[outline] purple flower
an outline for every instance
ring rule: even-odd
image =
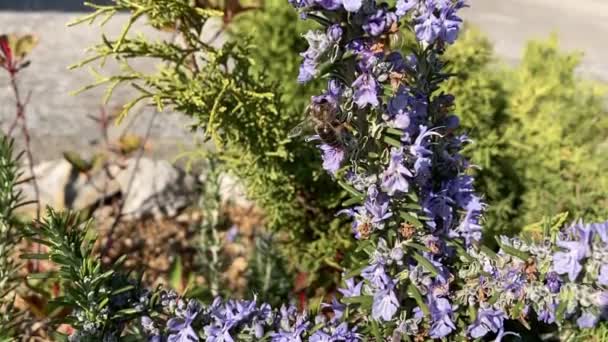
[[[323,168],[330,173],[335,175],[339,168],[345,156],[345,152],[343,149],[325,144],[323,144],[318,147],[322,150]]]
[[[599,317],[589,312],[583,312],[576,322],[578,327],[582,329],[587,328],[593,328],[597,323],[599,319]]]
[[[368,280],[371,284],[377,288],[383,289],[387,287],[391,283],[391,279],[389,277],[386,273],[383,263],[377,262],[366,267],[362,270],[361,275],[364,279]]]
[[[441,31],[441,24],[438,18],[434,14],[433,12],[427,10],[417,17],[415,21],[416,23],[414,27],[417,39],[421,41],[431,44],[437,39]]]
[[[592,234],[590,227],[584,227],[581,225],[576,225],[569,228],[580,239],[573,241],[558,239],[556,245],[568,251],[558,251],[553,254],[553,270],[559,274],[568,274],[569,280],[574,282],[582,269],[581,260],[589,255],[590,251],[589,243]]]
[[[466,209],[469,202],[473,199],[474,195],[473,181],[473,177],[466,175],[461,175],[448,181],[444,187],[448,189],[449,196],[454,199],[456,205],[462,209]],[[478,197],[477,199],[478,203],[479,201]]]
[[[427,157],[432,155],[432,151],[428,149],[428,141],[425,140],[432,136],[436,136],[440,135],[432,130],[428,130],[426,126],[419,126],[420,131],[413,144],[409,147],[410,153],[413,157],[420,158]]]
[[[456,233],[465,239],[465,243],[470,246],[472,243],[480,241],[482,237],[482,228],[483,228],[479,222],[482,210],[484,205],[477,196],[472,196],[471,199],[466,206],[466,214],[462,221],[459,225],[455,230]]]
[[[590,224],[591,228],[600,238],[603,243],[608,244],[608,221],[601,223]]]
[[[377,9],[375,13],[367,17],[365,22],[362,27],[365,32],[372,36],[378,36],[385,32],[392,24],[392,23],[396,22],[395,14],[387,11],[384,5]]]
[[[346,287],[347,288],[338,288],[338,291],[345,297],[356,297],[361,295],[361,291],[363,283],[362,281],[357,283],[356,284],[354,278],[350,278],[345,281]]]
[[[333,340],[331,335],[326,333],[325,332],[321,330],[318,330],[310,337],[309,342],[331,342],[336,340]]]
[[[398,0],[396,4],[396,14],[399,16],[403,16],[414,7],[418,4],[418,0]]]
[[[342,36],[343,32],[343,30],[339,24],[335,24],[328,27],[327,32],[327,37],[333,42],[339,42]]]
[[[142,316],[140,321],[144,332],[148,335],[148,342],[161,342],[162,338],[161,339],[160,331],[155,325],[153,320],[148,316]]]
[[[416,176],[416,181],[420,184],[425,184],[428,179],[430,178],[431,174],[431,159],[426,157],[416,159],[414,166],[414,172]]]
[[[311,80],[316,76],[317,72],[317,64],[314,60],[306,58],[300,66],[299,71],[299,73],[297,79],[299,83],[305,83]]]
[[[192,323],[196,318],[200,310],[199,304],[194,300],[189,301],[183,318],[171,318],[167,323],[167,327],[170,332],[174,332],[175,333],[168,336],[168,342],[187,342],[198,341],[198,335],[191,326]]]
[[[426,5],[420,15],[415,18],[415,32],[418,40],[431,44],[438,40],[451,44],[456,40],[463,20],[456,15],[457,10],[465,6],[464,1],[457,1],[455,4],[450,1],[439,1],[427,0]]]
[[[556,305],[554,304],[549,304],[549,306],[542,309],[539,311],[538,316],[539,321],[549,324],[551,324],[555,322],[555,315]]]
[[[362,4],[362,0],[342,0],[343,7],[344,7],[346,11],[351,12],[356,12],[361,8]]]
[[[442,228],[446,229],[451,227],[453,219],[453,215],[454,211],[453,206],[453,201],[450,197],[445,195],[445,193],[435,193],[431,192],[424,200],[422,204],[422,209],[432,220],[426,223],[435,231]]]
[[[476,339],[484,336],[490,332],[497,334],[503,330],[504,326],[504,320],[507,316],[503,311],[490,308],[485,308],[478,311],[476,320],[473,324],[469,326],[468,331],[471,337]]]
[[[453,5],[444,7],[441,13],[440,17],[441,25],[440,38],[441,40],[450,44],[453,44],[457,38],[460,28],[462,24],[462,19],[456,15],[456,10],[464,6],[464,1],[460,1]]]
[[[409,127],[411,122],[410,117],[410,113],[409,109],[411,105],[416,105],[415,100],[412,96],[408,94],[406,88],[401,88],[396,95],[389,100],[387,106],[388,119],[392,121],[390,121],[391,126],[397,128],[401,129],[405,129]]]
[[[333,341],[355,342],[361,340],[359,336],[356,332],[356,326],[351,329],[350,330],[346,322],[343,322],[335,328],[333,335]]]
[[[342,4],[340,0],[315,0],[315,3],[327,10],[335,10],[339,8]]]
[[[309,30],[304,36],[308,43],[308,49],[300,55],[307,59],[316,60],[322,56],[329,48],[332,45],[330,39],[326,33],[322,31],[318,30]]]
[[[546,277],[545,280],[546,285],[551,293],[559,293],[562,283],[560,276],[555,272],[549,272]]]
[[[208,325],[204,327],[204,331],[206,335],[206,341],[211,342],[235,342],[229,332],[230,326],[228,325],[220,325],[214,324],[212,325]],[[185,341],[190,341],[188,340],[182,340]]]
[[[398,192],[407,192],[409,188],[409,184],[405,177],[413,177],[412,173],[404,166],[403,150],[394,148],[391,151],[391,157],[388,168],[383,172],[382,181],[382,188],[391,196]]]
[[[337,101],[341,96],[343,92],[343,87],[340,81],[336,79],[330,79],[328,82],[328,89],[327,94],[332,97]]]
[[[355,90],[354,94],[354,98],[355,102],[359,108],[363,108],[368,104],[374,107],[378,106],[379,102],[377,94],[377,88],[378,86],[376,81],[370,73],[363,73],[353,82],[352,86]]]
[[[387,195],[378,191],[375,185],[371,185],[368,190],[368,195],[364,205],[367,212],[371,215],[372,219],[371,223],[380,228],[382,228],[383,221],[384,221],[392,216],[392,214],[389,210],[389,200]]]
[[[453,312],[453,308],[447,298],[442,298],[432,299],[431,297],[430,303],[430,307],[433,323],[432,323],[429,336],[435,339],[439,339],[444,337],[451,333],[456,327],[451,317]]]
[[[279,331],[271,334],[271,342],[302,342],[301,335],[305,332],[309,325],[309,323],[305,315],[298,315],[295,307],[291,306],[281,306],[280,312]]]
[[[607,264],[603,264],[600,268],[598,278],[598,283],[601,285],[608,285],[608,266]]]
[[[375,293],[373,299],[372,312],[372,316],[375,320],[379,320],[390,321],[396,313],[399,306],[399,302],[391,286],[379,291]]]

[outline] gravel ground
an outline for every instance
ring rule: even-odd
[[[101,29],[96,26],[75,28],[66,28],[65,23],[78,16],[76,12],[22,12],[0,11],[0,32],[34,32],[39,35],[40,43],[31,57],[32,65],[22,74],[22,88],[32,91],[31,102],[28,107],[28,122],[32,132],[34,153],[37,160],[45,160],[59,157],[62,151],[79,149],[90,150],[91,144],[99,138],[99,130],[95,123],[85,116],[99,113],[102,88],[74,96],[66,95],[71,91],[89,83],[92,79],[87,69],[68,71],[65,67],[82,59],[88,46],[98,42]],[[465,18],[488,34],[495,43],[496,51],[508,61],[516,63],[527,40],[533,38],[545,38],[552,32],[558,32],[563,49],[584,51],[585,55],[581,72],[587,76],[608,81],[608,49],[604,41],[608,35],[608,2],[601,0],[580,0],[576,2],[561,0],[476,0],[471,2],[473,7],[465,11]],[[151,149],[148,153],[155,157],[171,158],[181,149],[190,147],[196,138],[187,129],[188,121],[178,114],[163,113],[156,118],[152,131]],[[6,75],[1,75],[0,80],[0,124],[5,130],[14,114],[14,105]],[[151,108],[142,108],[142,114],[130,116],[138,121],[131,125],[136,133],[143,134],[147,122],[153,113]],[[109,109],[126,103],[133,93],[128,89],[119,89],[109,105]],[[126,17],[122,16],[102,30],[109,35],[117,35]],[[108,74],[117,70],[116,65],[108,64],[102,73]],[[147,34],[159,34],[141,27],[135,27],[135,31],[141,31]],[[113,127],[111,132],[115,137],[125,128]],[[148,65],[137,65],[142,68],[154,66]]]

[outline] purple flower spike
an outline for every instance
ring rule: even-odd
[[[331,146],[327,144],[323,144],[319,146],[322,151],[323,168],[331,174],[335,174],[338,170],[345,156],[345,151],[340,148]]]
[[[396,4],[396,14],[399,16],[403,16],[418,4],[418,0],[398,0]]]
[[[378,191],[375,184],[368,189],[368,195],[365,204],[365,208],[372,217],[372,224],[377,225],[380,230],[383,226],[383,221],[384,221],[392,216],[392,212],[389,211],[389,200],[387,195]]]
[[[450,334],[456,327],[451,317],[453,312],[453,308],[447,298],[439,298],[431,300],[431,314],[433,321],[430,331],[429,335],[431,338],[438,339],[442,338]]]
[[[598,316],[588,312],[583,312],[581,316],[578,318],[576,322],[579,328],[583,329],[586,328],[593,328],[597,323],[599,319],[599,317]]]
[[[387,30],[388,26],[387,13],[385,9],[381,7],[373,14],[367,18],[365,23],[363,26],[363,30],[367,33],[372,36],[379,36]]]
[[[568,274],[569,280],[574,282],[583,268],[580,261],[588,256],[590,252],[590,248],[589,245],[592,232],[589,226],[584,227],[581,225],[575,225],[569,228],[580,239],[573,241],[558,239],[556,245],[568,251],[559,251],[553,254],[553,270],[559,274]]]
[[[398,192],[407,192],[409,188],[409,183],[405,177],[413,177],[412,173],[404,166],[404,158],[402,149],[393,148],[391,152],[391,159],[388,168],[384,171],[382,179],[382,188],[391,196]]]
[[[370,73],[363,73],[353,82],[352,86],[355,90],[354,97],[355,102],[359,108],[363,108],[368,105],[370,105],[373,107],[377,107],[379,104],[377,93],[377,88],[378,86],[376,81]]]
[[[196,318],[200,310],[198,303],[192,300],[188,303],[184,318],[174,318],[170,319],[167,323],[167,327],[170,332],[174,332],[175,333],[168,336],[168,342],[194,342],[199,340],[197,334],[191,326],[192,323]]]
[[[390,321],[397,312],[399,306],[399,302],[392,288],[387,288],[376,293],[373,298],[372,312],[372,316],[375,320],[379,320]]]
[[[342,0],[343,7],[344,7],[346,11],[351,12],[356,12],[361,8],[362,4],[362,0]]]
[[[468,328],[468,332],[471,337],[476,339],[482,337],[491,332],[498,334],[503,330],[504,326],[504,319],[508,317],[506,315],[503,311],[490,308],[480,309],[478,312],[476,321]]]
[[[315,0],[315,3],[327,10],[335,10],[339,8],[342,4],[340,0]]]
[[[598,283],[605,286],[608,285],[608,265],[605,264],[600,267],[598,279]]]
[[[333,42],[339,42],[342,36],[343,32],[342,27],[338,24],[334,24],[327,29],[327,35],[329,39]]]
[[[361,295],[361,291],[363,283],[362,281],[358,283],[355,284],[355,282],[354,278],[350,278],[345,281],[346,285],[346,289],[340,288],[337,290],[345,297],[356,297]]]
[[[317,64],[314,60],[310,59],[304,59],[303,63],[301,65],[299,70],[299,74],[297,78],[298,82],[302,84],[307,82],[311,80],[316,76],[317,72]]]
[[[559,293],[562,283],[560,276],[555,272],[549,272],[546,277],[545,281],[548,288],[551,293]]]

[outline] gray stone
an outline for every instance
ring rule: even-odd
[[[181,209],[193,203],[196,197],[198,185],[194,177],[175,167],[166,161],[143,158],[139,159],[134,158],[121,162],[113,162],[106,168],[97,168],[86,173],[79,172],[67,161],[63,159],[48,161],[35,166],[34,171],[40,192],[40,202],[42,208],[49,206],[57,210],[81,210],[89,208],[109,197],[120,193],[124,202],[122,214],[127,218],[138,218],[148,215],[158,218],[177,215]],[[25,201],[34,201],[35,197],[33,182],[30,181],[21,185]],[[36,208],[35,203],[19,208],[20,212],[34,217]],[[24,178],[30,178],[29,169],[24,169]]]
[[[80,210],[88,208],[102,200],[119,192],[120,188],[118,183],[110,178],[108,173],[101,169],[86,173],[78,172],[66,159],[60,159],[40,163],[33,168],[39,190],[41,209],[49,206],[57,210],[71,209]],[[24,201],[32,201],[36,199],[33,180],[21,185]],[[35,203],[19,208],[20,212],[34,217],[36,208]],[[28,167],[23,170],[24,179],[32,178]]]
[[[165,160],[155,160],[147,158],[142,158],[138,161],[134,158],[126,161],[123,166],[114,168],[111,172],[119,185],[124,201],[122,214],[129,218],[137,218],[149,215],[156,217],[175,216],[181,210],[194,202],[197,194],[197,183],[194,177],[175,167]]]

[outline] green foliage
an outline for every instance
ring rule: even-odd
[[[138,301],[135,284],[118,271],[124,258],[115,263],[112,269],[108,270],[103,268],[99,257],[93,254],[94,236],[89,229],[91,221],[84,221],[75,213],[58,213],[48,208],[46,218],[35,228],[29,228],[28,238],[33,242],[42,244],[48,248],[47,253],[27,254],[21,255],[23,259],[50,260],[59,267],[58,272],[32,274],[28,276],[29,280],[58,278],[64,294],[50,301],[51,307],[62,307],[72,309],[71,313],[60,321],[69,324],[78,330],[78,341],[116,340],[124,328],[124,323],[140,311],[134,308]]]
[[[312,96],[316,94],[323,86],[318,79],[303,85],[296,82],[302,57],[298,54],[307,49],[308,45],[302,35],[311,28],[311,23],[300,19],[298,13],[284,0],[269,0],[264,3],[264,11],[252,11],[239,17],[232,29],[235,36],[251,36],[251,43],[257,47],[252,53],[252,59],[257,62],[254,66],[254,71],[267,75],[267,80],[281,87],[280,97],[285,109],[297,117],[301,117]]]
[[[456,96],[456,110],[474,143],[468,152],[474,163],[480,167],[476,177],[478,190],[485,195],[490,206],[486,219],[486,228],[498,232],[515,232],[527,224],[568,210],[571,218],[599,219],[608,215],[608,177],[603,171],[608,165],[608,160],[604,157],[608,152],[606,141],[608,134],[608,112],[605,107],[605,92],[598,83],[581,81],[574,72],[580,61],[579,54],[560,53],[555,37],[545,42],[532,42],[528,45],[520,65],[514,68],[499,66],[493,57],[492,46],[485,37],[475,30],[468,30],[464,36],[447,54],[452,70],[459,75],[446,83],[445,88]]]
[[[14,306],[14,291],[20,283],[20,279],[17,275],[18,264],[14,258],[16,251],[16,245],[20,236],[16,228],[20,226],[14,211],[18,206],[22,205],[21,194],[16,188],[20,173],[18,167],[19,156],[15,156],[13,152],[13,141],[3,135],[0,139],[0,341],[10,341],[18,335],[16,329],[21,322],[22,314],[18,312]]]
[[[268,226],[272,231],[281,231],[286,253],[298,269],[315,270],[334,259],[338,251],[348,246],[348,227],[335,221],[333,214],[341,198],[340,193],[327,175],[319,169],[318,153],[314,147],[288,140],[288,132],[304,118],[302,106],[296,103],[284,106],[277,86],[287,84],[287,73],[267,79],[268,71],[275,75],[281,74],[282,65],[271,60],[271,56],[285,55],[289,73],[295,73],[297,67],[291,53],[270,54],[258,64],[252,57],[269,47],[254,47],[248,37],[240,33],[220,48],[210,47],[201,36],[201,27],[217,13],[186,5],[186,1],[137,1],[117,1],[115,6],[97,6],[97,11],[79,22],[90,21],[124,10],[131,12],[131,22],[142,18],[139,14],[146,13],[148,22],[155,27],[174,27],[185,44],[166,41],[153,42],[141,36],[132,37],[128,33],[129,25],[117,39],[103,38],[103,42],[94,48],[95,56],[79,64],[82,66],[98,59],[116,58],[123,66],[121,74],[106,77],[100,75],[93,86],[108,85],[108,96],[120,84],[131,84],[141,95],[124,107],[124,115],[139,101],[149,101],[161,109],[167,106],[194,119],[194,128],[204,131],[207,138],[214,142],[216,152],[214,157],[221,161],[220,166],[240,178],[246,185],[248,196],[264,209]],[[151,57],[163,62],[156,73],[144,73],[133,69],[128,62],[139,57]],[[259,44],[264,43],[262,37],[280,32],[277,24],[271,25],[272,13],[268,12],[261,29],[264,33],[256,38]],[[285,99],[302,98],[294,86]],[[265,32],[264,28],[272,28],[274,32]]]

